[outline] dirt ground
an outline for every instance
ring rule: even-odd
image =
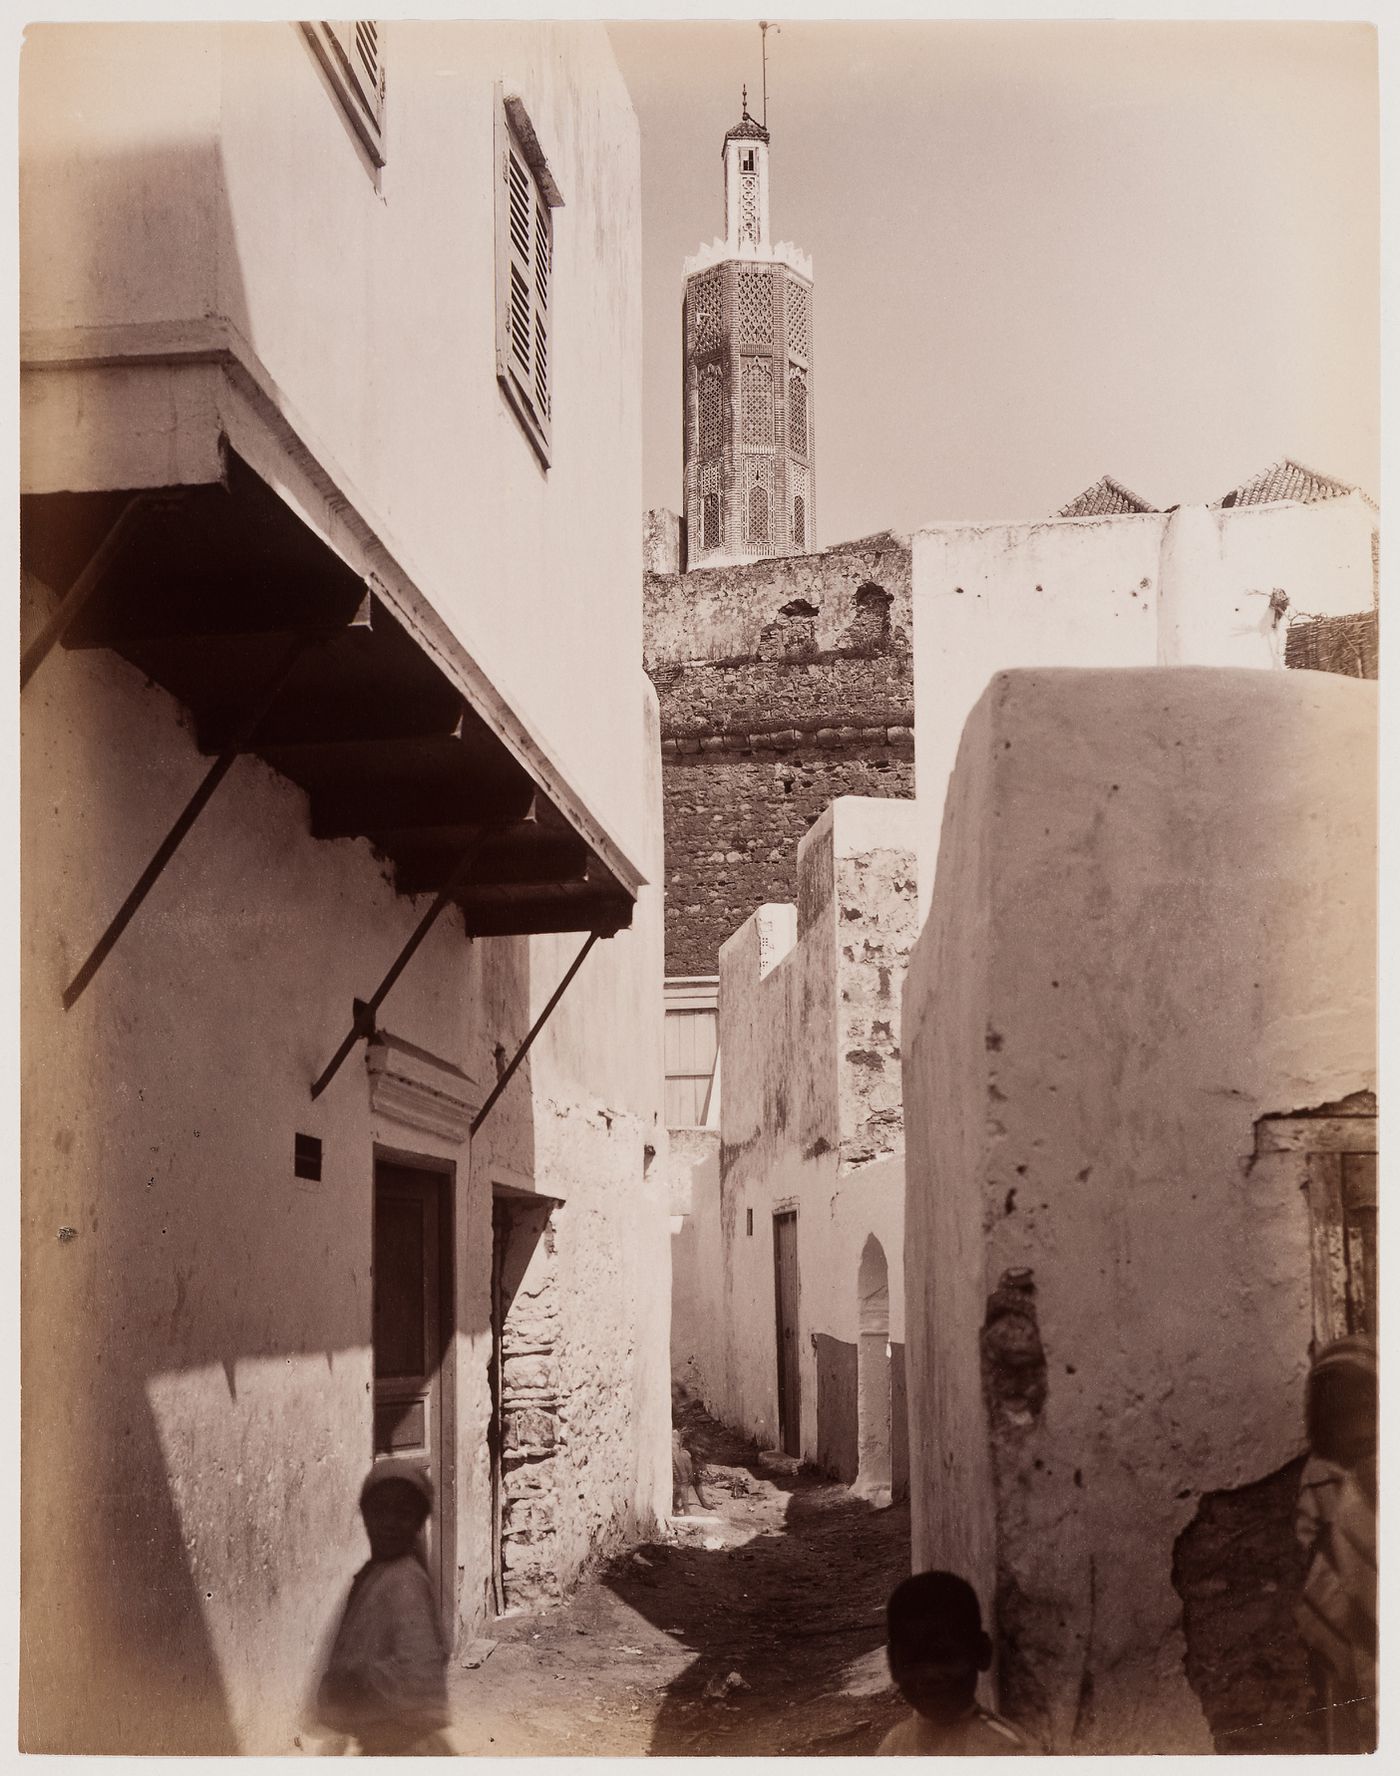
[[[904,1711],[884,1669],[882,1610],[890,1589],[910,1570],[908,1504],[873,1509],[841,1485],[804,1473],[784,1472],[691,1404],[685,1411],[685,1436],[702,1462],[710,1511],[672,1520],[664,1538],[617,1556],[554,1608],[501,1618],[464,1657],[482,1662],[452,1670],[453,1737],[463,1753],[493,1755],[846,1755],[870,1752]]]

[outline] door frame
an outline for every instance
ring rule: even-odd
[[[431,1572],[449,1653],[453,1652],[460,1599],[457,1595],[459,1562],[458,1558],[457,1387],[458,1266],[456,1256],[458,1164],[450,1159],[376,1141],[372,1144],[370,1222],[371,1264],[371,1309],[370,1460],[374,1459],[373,1297],[374,1229],[375,1200],[381,1163],[418,1172],[436,1180],[438,1208],[438,1334],[441,1353],[437,1378],[438,1406],[436,1437],[437,1497],[434,1508],[436,1524],[436,1573]]]

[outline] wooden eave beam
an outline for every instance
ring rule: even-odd
[[[371,597],[365,592],[349,622],[337,619],[333,612],[322,622],[250,627],[232,622],[197,628],[173,622],[154,623],[117,630],[108,638],[96,638],[85,633],[65,643],[72,650],[144,648],[182,651],[193,657],[206,650],[212,657],[232,651],[281,649],[298,636],[329,639],[372,630]]]
[[[516,780],[465,780],[446,783],[399,781],[364,784],[341,782],[316,788],[311,793],[311,828],[316,839],[363,837],[379,843],[377,834],[415,830],[432,831],[454,826],[476,829],[527,819],[535,804],[537,789],[522,773]]]
[[[271,711],[258,740],[262,755],[281,748],[291,757],[301,748],[390,747],[437,740],[469,757],[489,762],[498,759],[501,751],[489,735],[474,727],[460,699],[443,687],[436,696],[421,686],[407,691],[396,688],[335,687],[329,666],[320,683],[312,682],[297,697],[287,696]],[[230,713],[219,707],[199,722],[198,735],[201,750],[219,751],[230,722]]]
[[[491,890],[526,891],[571,883],[585,885],[591,854],[581,841],[572,839],[510,842],[493,841],[479,856],[468,893],[473,895]],[[452,853],[428,854],[411,842],[403,853],[378,841],[383,848],[396,857],[396,885],[403,894],[414,894],[435,890],[452,864]]]
[[[604,896],[596,895],[569,902],[551,901],[528,898],[489,907],[475,904],[462,910],[467,935],[474,937],[541,935],[595,930],[603,937],[610,937],[630,925],[635,904],[625,895]]]

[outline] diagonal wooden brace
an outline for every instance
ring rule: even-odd
[[[351,1028],[311,1088],[311,1096],[314,1101],[323,1092],[358,1041],[373,1034],[378,1009],[410,960],[454,895],[465,883],[479,851],[496,832],[493,826],[477,836],[462,855],[428,911],[405,943],[369,1001],[354,1000]]]
[[[470,1133],[475,1135],[523,1061],[531,1046],[600,935],[596,930],[590,933],[580,951],[538,1017],[472,1122]]]

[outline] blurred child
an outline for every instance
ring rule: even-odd
[[[317,1712],[326,1725],[357,1740],[363,1755],[452,1755],[452,1748],[441,1732],[447,1725],[446,1658],[431,1581],[420,1552],[420,1534],[432,1508],[432,1486],[424,1470],[404,1460],[384,1460],[373,1466],[361,1492],[360,1506],[370,1546],[370,1558],[354,1578],[318,1691]]]
[[[712,1507],[703,1490],[701,1466],[685,1443],[680,1428],[675,1428],[672,1435],[673,1479],[673,1515],[689,1514],[688,1495],[692,1490],[703,1511],[709,1512]]]
[[[1297,1610],[1298,1628],[1310,1651],[1320,1680],[1328,1751],[1358,1753],[1376,1748],[1377,1553],[1376,1548],[1377,1472],[1377,1369],[1375,1345],[1368,1337],[1355,1334],[1331,1343],[1316,1355],[1308,1379],[1304,1410],[1311,1456],[1302,1477],[1295,1527],[1310,1562]]]
[[[892,1593],[887,1608],[889,1669],[913,1716],[889,1731],[877,1749],[877,1755],[950,1755],[995,1756],[1028,1754],[1032,1749],[1008,1723],[980,1707],[975,1700],[979,1674],[990,1667],[993,1648],[983,1628],[977,1596],[967,1581],[947,1572],[933,1570],[905,1579]]]

